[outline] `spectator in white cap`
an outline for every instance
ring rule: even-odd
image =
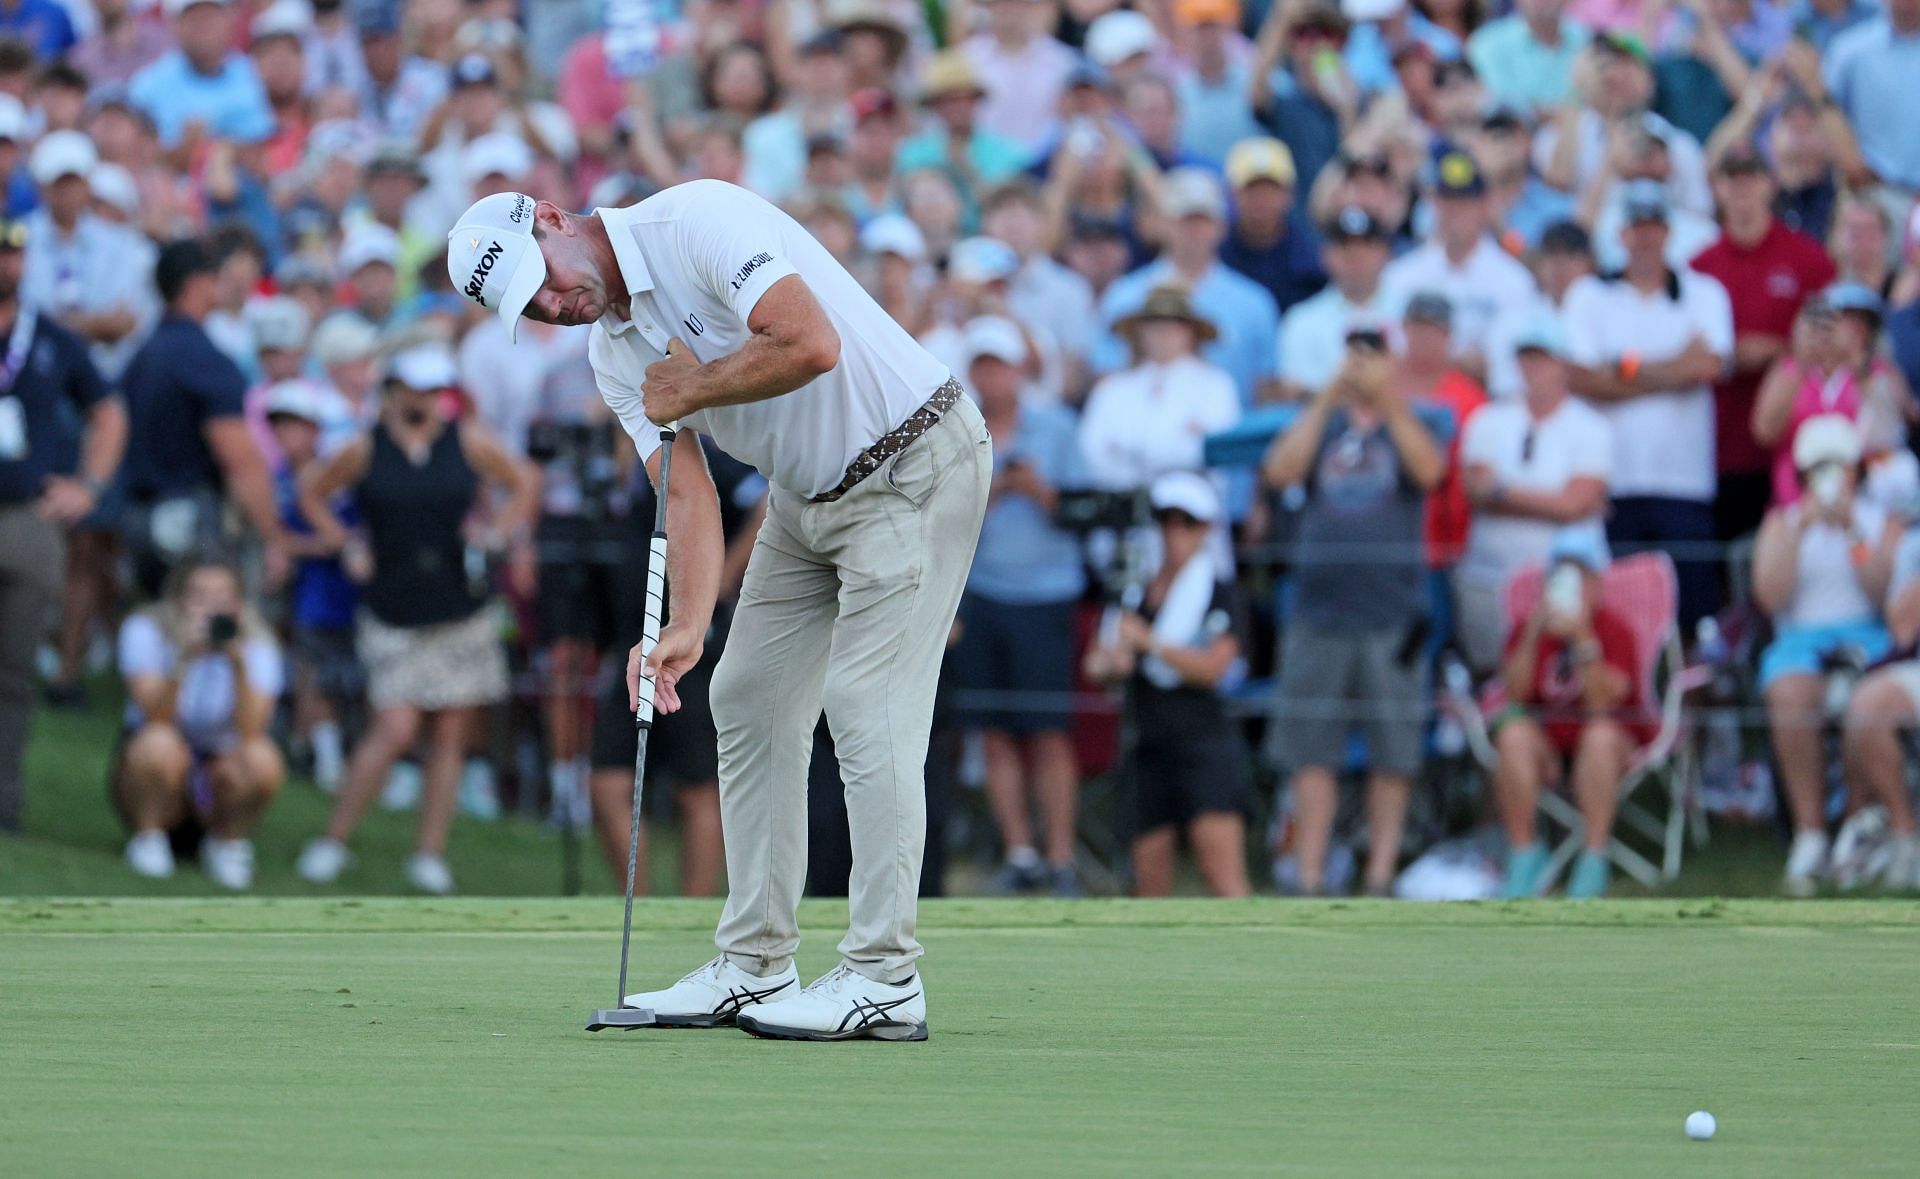
[[[467,144],[462,159],[463,176],[475,200],[498,193],[516,191],[523,185],[535,164],[534,152],[521,137],[503,132],[492,132],[478,137]]]
[[[926,263],[927,245],[916,223],[900,213],[884,213],[869,220],[859,233],[859,247],[868,260],[862,283],[883,309],[908,332],[917,335],[929,326],[936,277]]]
[[[87,342],[94,363],[110,381],[117,379],[159,311],[152,289],[152,248],[139,234],[107,222],[91,211],[89,176],[99,162],[89,137],[77,131],[55,131],[42,138],[29,157],[29,170],[41,193],[41,207],[27,218],[33,246],[28,252],[22,293],[27,302],[58,319]]]
[[[1047,888],[1059,895],[1081,895],[1075,864],[1078,773],[1070,732],[1075,606],[1086,588],[1079,542],[1053,522],[1060,491],[1084,485],[1073,414],[1060,405],[1023,398],[1028,349],[1018,325],[1002,317],[979,317],[965,328],[965,386],[978,402],[994,442],[994,475],[985,518],[960,610],[960,640],[950,656],[957,688],[968,691],[1021,694],[1027,700],[1011,707],[976,711],[970,722],[984,731],[987,789],[1006,859],[998,884],[1007,893]]]
[[[352,286],[351,309],[377,328],[389,325],[394,318],[396,278],[399,256],[399,239],[393,231],[377,223],[364,223],[352,229],[342,244],[338,261],[338,274]]]
[[[354,540],[333,506],[337,496],[352,491],[373,570],[362,591],[358,647],[368,675],[368,698],[376,714],[351,759],[336,807],[322,836],[306,845],[296,869],[312,883],[332,884],[351,862],[346,843],[398,759],[430,731],[416,844],[404,867],[409,884],[426,893],[447,894],[455,888],[444,854],[460,777],[478,708],[503,700],[508,689],[506,664],[486,579],[468,575],[466,518],[497,489],[506,495],[479,547],[510,551],[517,582],[531,582],[531,523],[537,507],[537,478],[470,415],[449,422],[443,404],[459,378],[451,355],[440,345],[420,345],[397,354],[389,367],[379,418],[372,431],[310,469],[300,480],[300,506],[324,551],[341,552]]]
[[[133,103],[156,123],[162,145],[184,164],[205,138],[250,145],[265,141],[274,131],[274,117],[254,64],[234,48],[233,24],[235,16],[230,0],[162,0],[180,48],[142,69],[131,81],[128,92]]]
[[[332,314],[319,323],[310,340],[310,354],[325,383],[339,398],[343,413],[338,423],[329,422],[320,449],[331,454],[372,425],[378,413],[378,400],[373,396],[377,372],[378,330],[357,315],[343,311]]]
[[[1172,891],[1177,850],[1183,836],[1210,891],[1217,896],[1247,896],[1251,891],[1245,867],[1246,822],[1252,788],[1247,754],[1221,692],[1241,666],[1242,653],[1230,585],[1212,553],[1210,538],[1225,516],[1213,482],[1194,472],[1171,472],[1154,480],[1149,497],[1158,529],[1162,560],[1144,589],[1138,609],[1121,613],[1085,658],[1085,671],[1093,680],[1126,684],[1126,711],[1135,743],[1130,763],[1132,814],[1120,819],[1129,837],[1133,892],[1141,896],[1166,896]]]
[[[1151,20],[1142,13],[1127,9],[1115,9],[1096,18],[1087,30],[1084,49],[1088,59],[1105,71],[1115,89],[1123,89],[1130,81],[1154,71],[1153,55],[1161,46],[1161,39]]]
[[[271,468],[281,457],[268,423],[267,403],[274,389],[283,383],[299,377],[303,369],[310,324],[305,307],[296,299],[286,294],[254,300],[247,308],[246,319],[252,332],[257,365],[256,380],[245,396],[246,418]],[[317,424],[325,419],[315,416]]]
[[[1047,359],[1056,355],[1051,338],[1039,326],[1018,321],[1008,302],[1011,280],[1020,267],[1020,258],[1009,245],[991,238],[979,236],[958,241],[949,253],[943,297],[936,309],[936,323],[918,335],[919,343],[956,373],[963,372],[968,361],[964,326],[980,316],[996,316],[1016,324],[1023,335],[1027,357],[1023,367],[1030,378],[1039,374]]]
[[[1161,186],[1160,212],[1165,219],[1165,250],[1159,259],[1115,282],[1102,297],[1101,311],[1110,328],[1139,308],[1152,290],[1172,284],[1185,289],[1195,311],[1213,326],[1214,334],[1202,353],[1209,362],[1230,374],[1242,405],[1250,405],[1273,382],[1278,311],[1274,298],[1264,287],[1220,262],[1220,249],[1226,233],[1227,200],[1219,178],[1201,168],[1181,168],[1167,174]],[[1112,372],[1125,365],[1126,351],[1118,334],[1110,334],[1094,353],[1093,364],[1098,371]]]
[[[1772,619],[1775,637],[1761,658],[1759,684],[1765,696],[1774,752],[1794,831],[1785,867],[1784,888],[1793,895],[1811,895],[1828,857],[1825,812],[1826,759],[1823,748],[1827,660],[1848,650],[1868,664],[1885,656],[1892,644],[1882,617],[1903,525],[1872,498],[1857,493],[1862,444],[1857,424],[1842,414],[1807,417],[1793,437],[1792,460],[1806,494],[1792,504],[1772,508],[1761,527],[1753,558],[1753,598]]]

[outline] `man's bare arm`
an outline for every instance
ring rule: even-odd
[[[718,598],[725,547],[718,497],[698,436],[689,429],[676,434],[674,461],[668,497],[668,568],[669,614],[672,624],[704,637]],[[663,450],[657,450],[646,462],[649,477],[657,489]]]
[[[653,421],[674,421],[700,409],[764,401],[792,392],[838,365],[841,343],[836,329],[800,276],[790,274],[770,286],[747,318],[752,335],[738,351],[704,364],[676,364],[675,357],[691,355],[676,349],[669,359],[649,367],[643,386],[648,415]]]

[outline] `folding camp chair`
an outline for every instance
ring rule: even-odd
[[[1643,699],[1659,701],[1660,723],[1653,740],[1637,751],[1622,781],[1615,831],[1607,850],[1610,860],[1639,882],[1651,886],[1677,876],[1689,827],[1697,847],[1705,842],[1705,821],[1699,798],[1698,768],[1691,744],[1683,739],[1682,701],[1686,692],[1705,683],[1707,671],[1684,666],[1677,620],[1677,578],[1672,560],[1662,552],[1634,554],[1613,562],[1602,579],[1602,605],[1631,628],[1646,682]],[[1476,698],[1468,686],[1449,684],[1446,703],[1456,712],[1476,760],[1491,775],[1499,761],[1486,722],[1502,689],[1495,683],[1484,697]],[[1584,841],[1584,823],[1575,804],[1552,790],[1542,790],[1538,806],[1549,822],[1549,833],[1557,826],[1566,832],[1553,848],[1541,887],[1549,888],[1578,853]],[[1534,566],[1516,574],[1505,590],[1505,607],[1510,631],[1523,626],[1541,596],[1547,570]],[[1656,842],[1662,853],[1658,865],[1619,839],[1623,827]],[[1635,796],[1655,781],[1664,781],[1667,799],[1664,814],[1634,802]]]

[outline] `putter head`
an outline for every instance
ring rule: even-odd
[[[630,1029],[648,1027],[655,1025],[655,1017],[652,1011],[638,1008],[622,1007],[621,1008],[596,1010],[585,1029],[591,1032],[609,1029]]]

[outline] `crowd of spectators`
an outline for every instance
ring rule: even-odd
[[[1654,679],[1599,589],[1613,554],[1665,552],[1678,572],[1677,634],[1771,633],[1752,669],[1786,813],[1786,887],[1804,893],[1832,869],[1832,825],[1874,807],[1887,836],[1873,874],[1893,888],[1920,887],[1902,734],[1920,713],[1920,538],[1912,427],[1920,418],[1920,137],[1900,131],[1920,73],[1920,0],[1243,0],[0,0],[0,831],[22,824],[21,761],[31,703],[86,707],[89,666],[113,650],[128,709],[112,784],[134,871],[166,876],[184,854],[232,889],[252,880],[251,834],[291,763],[338,801],[297,867],[319,883],[351,873],[350,834],[375,799],[421,812],[408,880],[431,893],[455,887],[443,853],[455,811],[594,825],[611,861],[624,861],[632,736],[616,680],[633,639],[650,490],[595,389],[583,329],[522,323],[518,341],[446,279],[446,231],[471,200],[517,190],[573,208],[623,206],[695,177],[739,183],[790,210],[976,397],[997,443],[994,493],[952,647],[940,717],[987,796],[1003,890],[1083,892],[1090,844],[1141,894],[1169,891],[1183,840],[1212,892],[1245,894],[1258,828],[1288,890],[1386,893],[1423,838],[1410,821],[1434,757],[1435,671],[1454,662],[1489,688],[1499,760],[1476,819],[1504,830],[1508,896],[1549,886],[1533,800],[1564,787],[1586,819],[1571,895],[1605,892],[1614,789],[1648,736]],[[711,733],[694,676],[652,754],[678,801],[683,887],[712,890],[721,864]],[[767,485],[715,451],[736,591]],[[1079,788],[1108,760],[1122,789],[1090,839]],[[1513,626],[1507,587],[1546,566],[1539,606]],[[1119,735],[1092,722],[1102,684],[1119,686]],[[1846,662],[1868,671],[1851,701],[1831,697]]]

